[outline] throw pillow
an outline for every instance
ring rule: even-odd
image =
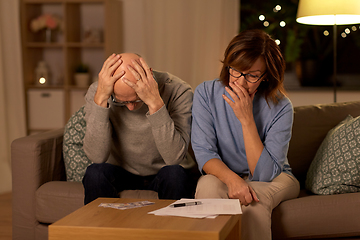
[[[84,175],[87,167],[92,163],[87,157],[83,149],[83,139],[85,135],[86,127],[85,115],[84,106],[83,106],[71,117],[65,127],[64,133],[63,146],[63,154],[64,158],[67,181],[81,182]]]
[[[316,194],[320,194],[324,195],[356,192],[360,192],[360,117],[354,118],[351,116],[348,117],[331,130],[330,130],[320,146],[311,164],[307,174],[306,184],[306,188]]]

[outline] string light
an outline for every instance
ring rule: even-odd
[[[276,5],[273,9],[274,12],[278,12],[282,9],[280,5]]]
[[[341,37],[344,38],[346,38],[348,34],[350,34],[352,29],[352,31],[357,31],[358,27],[356,26],[352,26],[351,29],[347,28],[341,33]],[[259,15],[258,19],[263,22],[263,26],[265,27],[269,27],[270,25],[271,24],[267,21],[264,20],[266,19],[265,15],[261,14],[262,15]],[[282,8],[280,5],[276,5],[273,9],[274,12],[278,12],[282,10]],[[280,21],[279,26],[283,28],[287,25],[285,21]],[[330,33],[328,30],[324,30],[323,33],[323,35],[327,37],[328,35],[329,37]],[[277,45],[280,45],[281,41],[278,39],[275,40],[275,41]],[[360,30],[360,25],[359,28]]]

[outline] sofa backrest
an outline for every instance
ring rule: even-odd
[[[319,147],[326,136],[328,131],[334,127],[349,115],[356,117],[360,115],[360,101],[353,102],[324,104],[294,107],[294,121],[293,125],[292,136],[289,147],[288,158],[292,171],[300,182],[302,188],[304,187],[306,178],[307,171]]]

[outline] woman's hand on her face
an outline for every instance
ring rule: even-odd
[[[147,105],[149,109],[149,113],[152,114],[159,110],[164,104],[159,92],[158,85],[156,81],[153,76],[152,71],[145,61],[141,57],[139,61],[132,60],[133,67],[128,66],[128,68],[136,79],[138,79],[137,83],[134,83],[123,77],[124,82],[134,89],[140,99]]]
[[[245,124],[252,120],[253,120],[253,101],[256,91],[252,92],[254,93],[249,94],[246,89],[236,82],[235,83],[235,84],[230,82],[229,85],[232,89],[225,87],[226,90],[229,94],[233,100],[229,99],[224,93],[223,97],[226,102],[231,106],[236,116],[242,124]]]
[[[239,179],[235,180],[234,180],[229,183],[227,183],[228,191],[228,195],[230,199],[239,199],[239,200],[241,204],[246,206],[250,204],[254,201],[259,203],[259,200],[254,190],[250,187],[248,183],[240,177],[237,178]]]
[[[112,54],[112,55],[108,57],[106,61],[105,61],[99,74],[98,75],[99,79],[97,88],[94,99],[94,102],[100,106],[107,107],[107,101],[113,92],[114,90],[114,86],[115,82],[121,78],[125,73],[123,70],[115,75],[114,74],[118,68],[122,63],[121,56],[118,54]]]

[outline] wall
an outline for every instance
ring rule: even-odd
[[[12,140],[24,136],[26,132],[25,125],[24,97],[23,95],[22,80],[21,65],[20,39],[19,18],[19,1],[17,0],[10,1],[4,0],[0,0],[0,193],[11,191],[11,183],[10,148]]]
[[[123,42],[125,52],[135,52],[143,56],[150,66],[157,70],[169,72],[181,78],[188,83],[194,88],[200,83],[206,80],[210,80],[218,77],[221,66],[221,62],[225,49],[232,38],[238,33],[239,25],[239,0],[233,0],[128,0],[123,0],[124,41]]]

